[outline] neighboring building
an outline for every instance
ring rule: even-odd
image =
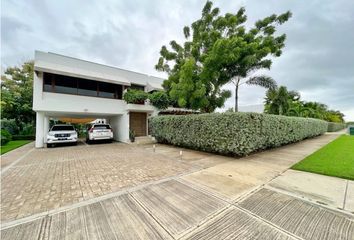
[[[49,129],[49,118],[72,118],[105,119],[112,126],[114,133],[114,139],[118,141],[129,142],[129,130],[133,130],[137,136],[147,136],[148,130],[147,117],[158,113],[156,108],[146,103],[142,105],[136,104],[127,104],[122,98],[124,91],[129,88],[136,88],[149,92],[155,90],[162,90],[162,86],[163,79],[139,73],[108,66],[48,52],[35,51],[35,66],[33,96],[33,109],[36,113],[36,139],[35,146],[38,148],[43,147],[46,142],[46,136]]]

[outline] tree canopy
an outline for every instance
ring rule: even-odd
[[[279,88],[268,90],[266,94],[265,103],[265,113],[290,116],[305,117],[316,118],[324,120],[331,122],[344,123],[344,114],[339,111],[330,110],[327,105],[317,102],[310,102],[300,101],[301,97],[299,93],[295,91],[288,91],[285,86],[280,86]]]
[[[207,1],[203,9],[201,18],[188,26],[184,27],[183,31],[186,41],[182,44],[178,44],[174,39],[170,43],[170,48],[162,46],[159,60],[156,66],[157,70],[166,72],[169,78],[164,83],[164,87],[172,99],[180,106],[210,112],[214,111],[218,107],[222,107],[227,99],[231,96],[231,91],[221,89],[226,84],[232,81],[236,84],[236,93],[240,85],[244,83],[262,86],[273,89],[276,85],[273,79],[266,76],[249,76],[258,70],[271,67],[272,62],[269,56],[277,57],[281,55],[286,37],[284,34],[275,37],[276,26],[285,23],[291,16],[290,11],[280,15],[272,15],[256,22],[254,27],[247,29],[244,25],[247,19],[245,8],[241,8],[234,14],[229,12],[221,16],[219,8],[212,8],[212,1]]]
[[[1,117],[4,119],[14,119],[19,129],[27,127],[26,124],[30,124],[33,125],[35,120],[35,113],[32,109],[33,85],[34,65],[34,61],[29,61],[24,63],[21,67],[10,67],[6,69],[4,73],[1,77]]]

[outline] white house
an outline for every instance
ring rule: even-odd
[[[157,115],[157,109],[147,103],[141,105],[137,104],[127,104],[122,98],[123,92],[128,88],[134,88],[141,89],[147,92],[162,89],[162,85],[163,79],[135,72],[82,60],[57,54],[35,51],[35,66],[33,96],[33,109],[36,113],[36,139],[35,146],[38,148],[44,147],[46,140],[46,135],[49,129],[49,118],[95,118],[106,119],[112,126],[115,140],[123,142],[129,142],[129,129],[134,130],[137,136],[146,136],[148,132],[147,117],[153,115]]]

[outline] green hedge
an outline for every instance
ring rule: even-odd
[[[328,122],[328,127],[327,131],[330,132],[335,132],[343,129],[346,128],[346,124],[344,123],[340,123]]]
[[[13,135],[12,138],[12,140],[35,140],[35,136],[33,135]]]
[[[1,129],[0,133],[1,137],[0,135],[1,141],[1,145],[5,145],[10,141],[12,140],[12,136],[7,130],[3,129]]]
[[[320,135],[326,132],[328,124],[324,121],[316,119],[295,117],[289,117],[274,115],[251,113],[214,113],[210,114],[189,115],[181,116],[159,116],[151,118],[149,122],[151,133],[159,143],[166,143],[189,148],[228,155],[243,156],[259,150],[275,147],[290,143],[299,141],[303,139]]]

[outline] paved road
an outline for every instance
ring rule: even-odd
[[[335,134],[325,136],[239,159],[233,159],[185,150],[181,160],[179,156],[180,149],[164,146],[158,146],[155,153],[150,146],[138,147],[145,155],[158,154],[158,158],[175,158],[175,164],[180,163],[187,168],[182,174],[178,171],[160,177],[156,180],[141,182],[123,189],[83,200],[44,212],[34,213],[30,216],[5,222],[2,226],[2,239],[354,239],[354,216],[349,212],[336,210],[328,206],[321,205],[310,199],[303,199],[298,195],[288,193],[282,189],[270,185],[293,164],[335,138]],[[172,165],[179,168],[181,165]]]

